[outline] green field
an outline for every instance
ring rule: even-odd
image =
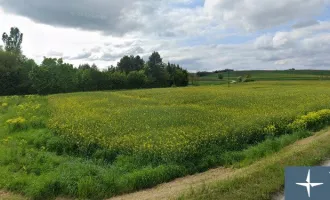
[[[310,80],[330,80],[330,70],[296,70],[292,71],[288,70],[268,70],[270,71],[264,70],[253,70],[251,71],[234,71],[229,73],[229,80],[236,80],[238,77],[246,75],[251,75],[253,80],[258,81],[277,81]],[[228,73],[226,72],[221,73],[224,77],[222,81],[218,79],[218,73],[212,73],[205,76],[199,77],[199,85],[218,85],[227,84],[228,80]]]
[[[176,88],[61,94],[48,96],[0,97],[0,188],[20,193],[35,199],[44,199],[59,196],[99,199],[146,188],[180,177],[209,169],[216,166],[245,165],[288,145],[299,139],[310,135],[305,131],[316,131],[330,123],[330,81],[259,81],[257,82],[236,84],[229,88],[225,86],[208,86]],[[250,147],[257,145],[255,150]]]

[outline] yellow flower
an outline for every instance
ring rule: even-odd
[[[7,120],[6,123],[11,124],[24,124],[26,121],[26,119],[22,117],[17,117],[19,118],[11,119]]]

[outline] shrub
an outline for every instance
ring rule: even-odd
[[[43,118],[42,117],[32,116],[30,120],[29,121],[29,125],[30,123],[31,127],[36,128],[45,128],[45,123]]]
[[[19,118],[10,119],[6,121],[6,123],[8,127],[11,132],[16,131],[23,130],[27,129],[27,123],[26,119],[22,117],[17,117]]]
[[[8,103],[3,103],[1,104],[0,102],[1,107],[0,105],[0,113],[5,113],[8,109]]]
[[[304,129],[311,130],[317,130],[321,128],[325,125],[329,124],[330,120],[330,109],[325,109],[315,112],[311,112],[296,119],[295,121],[288,125],[288,128],[294,130],[306,130]]]

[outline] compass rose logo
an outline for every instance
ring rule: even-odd
[[[306,179],[306,183],[295,183],[298,185],[306,187],[308,195],[309,198],[311,195],[311,187],[314,187],[319,186],[324,184],[322,183],[311,183],[310,178],[310,171],[309,169],[308,174]]]

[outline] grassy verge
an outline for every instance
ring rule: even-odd
[[[280,152],[264,159],[238,171],[234,176],[227,180],[216,183],[205,185],[201,188],[193,190],[177,199],[181,200],[188,199],[205,199],[209,200],[213,199],[232,200],[237,200],[241,199],[248,200],[269,200],[272,198],[273,194],[283,189],[284,181],[284,171],[286,166],[311,166],[319,164],[324,160],[330,156],[330,132],[329,129],[327,131],[323,131],[313,136],[281,150]]]
[[[312,132],[304,130],[300,130],[293,133],[280,136],[281,137],[270,138],[256,145],[246,149],[242,151],[228,152],[224,153],[223,158],[223,162],[225,166],[232,166],[236,168],[246,167],[258,160],[269,155],[271,155],[279,151],[285,147],[299,140],[307,137],[312,136]]]

